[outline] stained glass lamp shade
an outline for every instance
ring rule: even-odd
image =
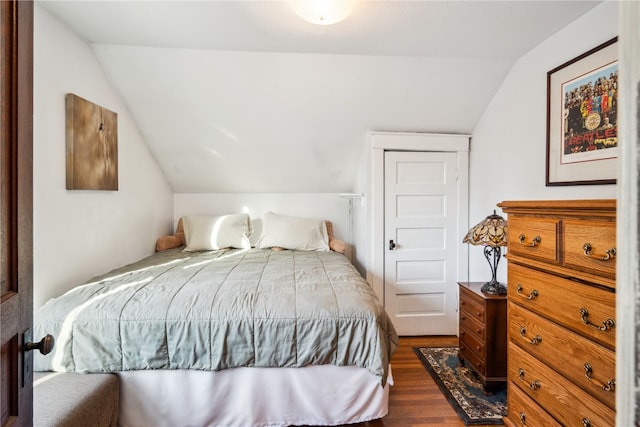
[[[484,284],[481,288],[482,292],[493,295],[501,295],[506,294],[507,290],[505,285],[500,283],[496,280],[496,273],[501,254],[501,247],[507,246],[507,221],[499,215],[494,210],[493,214],[489,215],[482,221],[470,229],[462,242],[474,245],[484,246],[484,254],[491,268],[492,277],[490,281]]]

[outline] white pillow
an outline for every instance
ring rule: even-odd
[[[264,213],[263,222],[262,234],[258,244],[259,248],[281,247],[287,249],[329,251],[328,239],[328,235],[325,222],[321,220],[281,215],[270,212]]]
[[[227,248],[250,248],[249,236],[250,232],[249,221],[249,215],[244,213],[219,216],[188,216],[184,217],[184,228],[186,244],[185,251],[192,251],[215,250]]]

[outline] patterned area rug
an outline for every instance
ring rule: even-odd
[[[458,347],[435,348],[415,347],[414,350],[449,402],[466,425],[491,424],[503,424],[502,417],[507,414],[506,399],[506,388],[494,391],[492,395],[485,395],[475,372],[468,368],[460,365],[458,358]]]

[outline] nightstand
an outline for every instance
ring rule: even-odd
[[[507,376],[507,295],[489,295],[481,292],[482,282],[459,282],[460,297],[459,316],[459,358],[461,363],[470,367],[477,373],[486,392],[506,384]]]

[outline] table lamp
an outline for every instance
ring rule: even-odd
[[[507,221],[499,215],[494,210],[493,214],[489,215],[482,221],[470,229],[466,236],[464,237],[463,242],[473,245],[479,245],[484,246],[484,254],[490,266],[492,275],[491,280],[482,286],[481,291],[487,294],[496,295],[502,295],[507,293],[506,285],[499,283],[496,279],[497,268],[501,254],[501,247],[507,245]]]

